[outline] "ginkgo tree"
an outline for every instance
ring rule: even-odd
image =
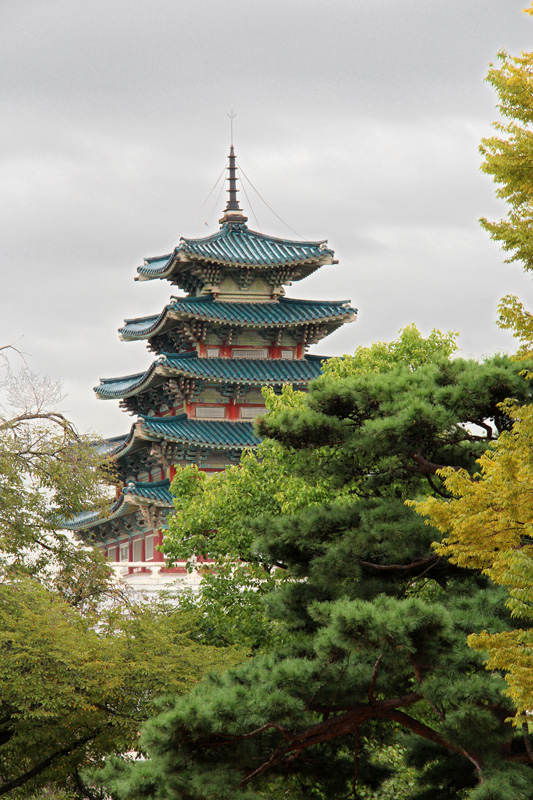
[[[509,695],[520,713],[514,718],[515,724],[528,724],[533,703],[533,630],[530,626],[533,619],[533,411],[532,405],[518,405],[510,400],[501,407],[509,420],[509,427],[479,460],[479,470],[473,478],[465,472],[445,470],[442,475],[452,499],[430,498],[416,506],[447,537],[436,545],[436,550],[460,566],[481,570],[494,581],[508,589],[507,604],[512,614],[523,622],[524,629],[496,633],[485,632],[469,637],[470,645],[488,653],[487,669],[505,669]],[[507,202],[508,209],[505,218],[495,222],[482,217],[481,224],[509,255],[507,262],[520,262],[526,271],[533,272],[533,52],[523,52],[517,57],[503,51],[499,53],[499,65],[491,65],[487,79],[496,92],[502,119],[495,123],[496,135],[482,140],[480,150],[484,158],[482,170],[493,178],[497,186],[496,195]],[[533,351],[533,315],[519,297],[508,295],[502,299],[499,308],[499,325],[512,331],[520,343],[517,358],[529,357]],[[533,17],[533,5],[524,12]],[[533,375],[526,369],[525,374],[531,379]]]
[[[531,626],[533,619],[533,405],[516,406],[508,403],[501,408],[512,422],[511,430],[505,431],[479,459],[479,472],[473,476],[464,470],[445,469],[440,472],[453,499],[429,498],[413,505],[446,537],[435,545],[435,551],[460,567],[480,570],[508,590],[507,604],[513,615]],[[515,724],[527,724],[533,705],[533,628],[528,627],[501,632],[472,634],[468,639],[472,646],[489,654],[487,669],[505,669],[509,695],[520,713],[514,718]]]
[[[482,171],[491,176],[496,184],[496,195],[507,203],[507,215],[499,221],[480,220],[481,224],[508,255],[507,262],[520,262],[526,271],[533,271],[533,237],[531,233],[533,221],[533,52],[522,52],[518,57],[502,50],[498,55],[499,64],[491,65],[486,79],[496,91],[501,119],[494,124],[496,135],[482,139],[480,151],[483,156]],[[522,301],[515,296],[509,295],[501,300],[499,323],[502,327],[513,331],[521,343],[521,355],[530,354],[533,337],[533,317]],[[533,5],[523,11],[533,17]]]

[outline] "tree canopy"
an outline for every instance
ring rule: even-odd
[[[507,591],[507,605],[513,616],[530,625],[533,617],[533,566],[531,500],[533,481],[531,462],[533,426],[533,407],[509,400],[500,407],[512,423],[478,460],[478,470],[473,477],[464,471],[443,470],[441,474],[451,499],[430,498],[415,507],[446,536],[436,547],[437,551],[462,567],[481,570]],[[483,140],[480,149],[484,157],[482,170],[492,176],[497,186],[497,195],[508,203],[507,216],[498,222],[490,222],[483,218],[480,222],[510,255],[508,261],[520,261],[527,272],[533,270],[533,238],[531,234],[531,201],[533,197],[533,173],[531,155],[533,151],[533,53],[522,53],[517,58],[503,51],[499,55],[500,66],[491,65],[487,79],[496,91],[502,119],[494,125],[498,135]],[[487,631],[469,637],[469,644],[489,654],[487,670],[506,669],[508,693],[519,712],[514,723],[527,725],[528,713],[533,707],[533,632],[532,627],[497,633]],[[525,358],[533,353],[533,316],[518,297],[508,295],[502,299],[499,309],[499,325],[512,330],[520,344],[516,358]],[[533,375],[529,369],[524,372],[531,381]],[[533,5],[525,12],[533,16]]]
[[[0,418],[0,796],[37,797],[46,789],[60,792],[62,797],[95,797],[80,775],[84,768],[100,764],[107,754],[126,752],[137,746],[140,724],[152,714],[157,698],[189,689],[203,674],[243,659],[243,651],[204,646],[197,635],[198,613],[177,612],[176,605],[162,600],[152,604],[136,602],[114,578],[102,556],[61,529],[65,519],[93,503],[105,503],[108,490],[101,481],[111,475],[94,439],[80,436],[71,423],[53,408],[59,389],[49,381],[36,378],[26,368],[14,376],[4,360],[4,404]]]
[[[533,52],[523,52],[518,56],[513,56],[504,50],[498,54],[499,64],[490,66],[487,79],[496,92],[501,119],[494,124],[496,135],[483,139],[479,150],[484,158],[482,170],[492,177],[497,186],[496,195],[505,201],[508,209],[505,217],[498,221],[480,220],[481,224],[509,255],[507,262],[519,261],[527,272],[533,270],[533,239],[531,235],[533,186]],[[521,342],[520,356],[529,355],[533,333],[532,315],[517,296],[507,295],[500,303],[499,323],[501,327],[512,330]],[[533,5],[524,11],[533,17]]]
[[[462,567],[481,570],[495,582],[508,590],[507,605],[513,616],[531,623],[533,616],[533,405],[515,407],[507,403],[503,408],[513,423],[512,428],[502,433],[497,442],[478,459],[479,471],[474,478],[464,471],[443,470],[441,474],[452,499],[446,501],[433,497],[416,505],[418,512],[426,516],[446,536],[436,547],[436,551]],[[491,633],[487,631],[469,637],[470,645],[489,653],[488,670],[504,669],[509,687],[508,693],[519,713],[515,719],[515,724],[527,724],[527,716],[533,707],[533,628]]]
[[[81,565],[92,558],[89,550],[81,548],[63,528],[65,521],[93,504],[105,505],[109,496],[108,482],[112,477],[108,462],[101,457],[95,437],[80,435],[72,424],[56,409],[61,397],[61,387],[48,379],[36,376],[23,361],[21,370],[13,370],[8,356],[14,349],[8,346],[0,349],[0,564],[3,569],[32,575],[37,578],[54,577],[65,563]]]
[[[119,798],[260,798],[281,780],[288,780],[293,797],[340,797],[380,785],[390,771],[374,757],[384,745],[401,740],[406,761],[418,767],[409,798],[491,798],[529,798],[532,773],[527,737],[504,720],[514,715],[502,676],[485,671],[482,656],[466,645],[469,633],[513,631],[515,624],[504,603],[505,593],[486,577],[465,570],[431,548],[440,535],[405,504],[405,499],[449,495],[440,471],[444,466],[475,472],[477,458],[512,422],[500,403],[510,395],[523,404],[531,399],[532,387],[521,373],[525,366],[500,356],[480,364],[437,353],[413,364],[394,357],[392,348],[377,371],[332,365],[304,397],[272,398],[272,410],[259,424],[260,432],[270,439],[290,481],[302,481],[302,491],[282,509],[279,499],[258,509],[254,504],[264,490],[261,463],[243,467],[251,481],[240,505],[230,477],[214,479],[228,499],[246,560],[284,576],[264,594],[264,615],[277,626],[276,644],[238,667],[202,682],[187,695],[179,698],[146,726],[141,742],[149,757],[141,763],[114,762],[106,768],[105,782]],[[207,512],[203,522],[204,554],[218,552],[212,517]],[[182,553],[187,544],[187,533],[177,525],[173,547]],[[285,497],[286,477],[280,472],[278,495]],[[190,545],[197,547],[203,532],[196,527]]]
[[[290,513],[329,501],[346,493],[348,488],[340,485],[333,471],[326,473],[321,469],[322,458],[330,456],[318,450],[305,453],[306,473],[315,472],[312,482],[299,471],[304,454],[300,451],[291,451],[267,437],[256,451],[245,452],[238,469],[230,468],[211,477],[192,466],[178,470],[173,484],[176,512],[169,520],[169,528],[163,547],[168,560],[187,560],[203,557],[215,559],[216,567],[204,571],[199,596],[182,605],[202,608],[204,634],[215,643],[244,643],[254,649],[268,646],[279,631],[279,625],[265,614],[263,596],[287,577],[285,570],[280,570],[254,548],[254,531],[248,520],[267,512],[273,516]],[[328,360],[324,365],[324,373],[337,378],[387,371],[400,364],[410,371],[436,358],[449,356],[457,350],[455,333],[434,330],[424,338],[413,324],[400,331],[396,341],[375,343],[370,347],[358,347],[354,354]],[[306,407],[305,394],[286,385],[278,396],[272,389],[263,389],[269,411],[276,413]]]

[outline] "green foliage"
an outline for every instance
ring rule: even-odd
[[[326,361],[323,368],[324,374],[339,378],[349,377],[368,372],[383,372],[400,365],[415,369],[425,364],[430,360],[450,357],[458,348],[456,342],[457,332],[449,332],[445,334],[434,328],[427,338],[423,337],[415,325],[411,324],[400,331],[397,340],[390,342],[377,342],[368,347],[358,347],[353,355],[345,355],[341,358],[333,358]]]
[[[530,624],[533,619],[533,550],[532,546],[533,518],[531,495],[533,484],[533,406],[513,406],[508,403],[502,409],[513,423],[511,429],[504,432],[478,460],[479,471],[474,482],[466,471],[445,470],[442,474],[451,499],[431,498],[415,506],[446,536],[435,548],[460,566],[483,570],[496,583],[505,587],[508,593],[506,604],[513,616]],[[488,653],[487,670],[502,669],[507,670],[508,693],[520,714],[514,722],[519,725],[528,720],[533,703],[533,663],[532,658],[533,628],[499,632],[485,631],[468,639],[472,646]]]
[[[404,504],[406,499],[448,493],[440,471],[445,466],[475,472],[477,458],[511,423],[499,404],[507,395],[529,403],[533,389],[521,373],[526,365],[501,356],[479,363],[427,354],[422,364],[405,359],[392,347],[384,348],[379,370],[334,367],[313,384],[307,397],[286,395],[257,426],[269,439],[263,452],[273,453],[270,465],[249,455],[231,477],[190,481],[208,493],[210,505],[198,525],[173,523],[169,547],[185,554],[189,526],[206,555],[223,553],[227,541],[245,564],[284,575],[262,593],[264,614],[276,628],[276,636],[246,663],[202,682],[187,695],[177,698],[145,728],[142,741],[149,758],[140,765],[117,761],[105,768],[104,781],[118,798],[255,798],[275,796],[284,780],[298,798],[298,786],[312,786],[316,798],[378,794],[395,778],[383,755],[391,745],[416,768],[416,782],[402,789],[405,798],[460,798],[491,781],[508,780],[517,800],[530,800],[522,779],[529,760],[525,740],[504,720],[514,712],[505,697],[503,676],[485,671],[481,655],[467,646],[467,635],[485,630],[500,634],[515,629],[501,588],[435,554],[431,546],[439,534]],[[203,607],[208,622],[213,608]],[[292,496],[286,487],[301,487]],[[203,514],[200,501],[194,513]],[[194,488],[193,501],[202,495]]]
[[[250,521],[263,514],[276,516],[323,504],[333,497],[339,498],[346,494],[346,487],[340,485],[335,471],[322,466],[332,459],[331,448],[289,451],[274,440],[266,439],[255,452],[245,452],[239,466],[209,477],[194,466],[178,470],[172,486],[177,514],[170,518],[170,527],[164,543],[164,552],[169,561],[184,560],[199,557],[215,559],[215,566],[205,571],[199,596],[182,599],[183,608],[198,607],[205,613],[202,631],[214,644],[240,643],[253,648],[269,646],[280,633],[280,627],[265,614],[263,599],[277,584],[286,580],[283,565],[264,558],[261,549],[254,545],[255,533]],[[413,324],[401,331],[397,342],[376,344],[368,348],[358,348],[354,356],[340,359],[332,358],[325,364],[325,372],[333,381],[338,377],[353,377],[364,373],[387,372],[401,365],[408,373],[415,368],[456,351],[455,334],[445,334],[435,330],[425,339]],[[280,395],[268,388],[263,390],[268,411],[289,420],[288,425],[294,426],[294,412],[309,413],[305,394],[285,385]]]
[[[505,51],[498,53],[499,66],[491,65],[487,79],[496,92],[499,102],[498,107],[503,119],[494,124],[497,135],[482,140],[480,151],[485,158],[481,169],[492,177],[497,186],[496,195],[506,201],[508,210],[504,218],[496,222],[481,218],[481,224],[509,255],[507,262],[521,261],[525,270],[533,270],[533,239],[531,235],[533,188],[533,91],[533,52],[524,52],[514,57]],[[499,324],[502,328],[512,330],[521,344],[519,356],[531,355],[531,338],[533,331],[530,312],[526,310],[522,302],[516,296],[507,296],[502,299],[499,309]],[[531,7],[525,11],[531,16],[533,12]]]
[[[480,151],[485,158],[481,170],[492,176],[497,186],[496,195],[505,200],[508,206],[507,217],[497,222],[490,222],[483,217],[481,224],[490,234],[492,238],[501,243],[503,249],[511,254],[507,261],[521,260],[527,270],[533,269],[533,247],[530,231],[532,222],[531,201],[533,197],[533,134],[531,127],[533,120],[532,90],[533,86],[533,54],[527,52],[515,57],[502,50],[498,55],[500,66],[491,65],[487,79],[497,93],[499,103],[498,108],[504,120],[493,124],[499,135],[482,140]]]
[[[18,379],[11,376],[8,363],[4,361],[7,401],[22,400],[18,408],[4,409],[0,418],[0,796],[70,800],[75,797],[94,797],[85,785],[79,771],[90,765],[99,765],[107,754],[127,752],[137,746],[140,724],[153,713],[156,697],[185,691],[208,671],[239,662],[245,655],[236,649],[208,647],[198,641],[198,612],[186,614],[171,603],[136,604],[115,581],[102,556],[60,529],[64,519],[94,503],[105,503],[107,489],[101,481],[111,475],[94,442],[78,435],[71,423],[48,406],[57,395],[53,385],[26,372]]]
[[[481,570],[495,582],[507,590],[507,605],[513,616],[529,624],[533,618],[533,566],[531,496],[533,481],[532,463],[533,411],[530,400],[525,405],[511,392],[511,399],[500,406],[502,414],[508,418],[507,430],[479,458],[475,480],[467,471],[448,469],[440,471],[448,494],[448,499],[430,497],[416,506],[445,537],[435,548],[458,566]],[[523,53],[516,58],[503,51],[499,55],[500,67],[491,66],[487,79],[497,93],[502,120],[494,125],[498,135],[482,141],[480,151],[484,156],[483,171],[492,176],[497,186],[496,195],[507,202],[507,216],[498,222],[481,221],[482,225],[510,256],[507,261],[521,261],[525,270],[533,270],[533,238],[531,234],[533,190],[533,92],[533,53]],[[487,670],[505,670],[509,696],[520,713],[514,717],[514,725],[529,727],[533,698],[533,667],[532,654],[533,632],[531,628],[502,631],[487,630],[469,637],[470,644],[488,655]],[[499,308],[499,326],[513,331],[520,344],[516,359],[530,358],[533,353],[533,316],[516,296],[508,295],[502,299]],[[509,792],[503,793],[500,777],[489,780],[475,797],[512,796]],[[530,364],[524,364],[524,376],[531,379],[533,375]],[[533,5],[525,11],[533,17]]]
[[[183,609],[197,608],[203,612],[201,631],[206,640],[216,645],[239,644],[253,649],[269,646],[279,634],[279,626],[265,615],[263,597],[286,578],[285,573],[269,560],[265,561],[261,552],[254,547],[254,532],[248,521],[264,513],[275,516],[324,502],[329,495],[331,481],[318,479],[314,484],[298,476],[295,466],[302,460],[298,453],[289,458],[282,447],[274,441],[265,441],[255,451],[248,451],[243,454],[240,465],[209,476],[193,465],[178,470],[172,485],[177,513],[169,519],[169,529],[162,547],[169,562],[200,557],[215,560],[215,565],[204,569],[199,594],[181,597],[180,603]],[[287,385],[279,396],[269,389],[264,390],[269,409],[282,411],[301,407],[304,395]],[[317,461],[319,454],[313,454],[312,458]]]
[[[4,574],[0,593],[0,794],[24,788],[23,796],[29,796],[44,785],[65,789],[79,770],[90,764],[98,764],[104,756],[114,752],[125,752],[136,746],[140,724],[152,714],[155,699],[163,694],[181,692],[189,688],[207,671],[235,662],[240,656],[236,651],[222,651],[195,643],[191,631],[197,622],[194,617],[176,613],[175,607],[161,603],[136,605],[123,596],[121,603],[95,613],[82,612],[65,601],[57,591],[43,586],[30,577],[10,578]]]
[[[113,478],[109,465],[101,456],[96,439],[79,435],[71,423],[53,407],[60,398],[59,387],[34,375],[25,366],[17,375],[13,375],[6,353],[10,348],[0,348],[0,567],[47,579],[67,563],[82,565],[93,560],[87,549],[80,548],[62,528],[64,521],[93,504],[104,506],[109,495],[108,482]]]

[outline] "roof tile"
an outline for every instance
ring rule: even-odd
[[[213,262],[249,266],[281,266],[315,262],[319,264],[333,263],[333,251],[327,248],[327,241],[295,241],[269,236],[250,230],[243,224],[224,223],[219,231],[207,237],[195,239],[181,238],[179,245],[175,249],[174,254],[147,259],[144,265],[138,267],[138,273],[145,278],[162,278],[169,277],[173,270],[176,262],[174,257],[183,254]]]
[[[287,383],[295,385],[306,384],[321,374],[321,365],[326,358],[319,356],[306,356],[302,359],[295,360],[273,359],[198,358],[196,352],[182,354],[162,354],[144,373],[115,378],[102,379],[101,384],[95,388],[96,395],[103,399],[113,399],[129,397],[144,391],[163,381],[160,372],[164,369],[167,376],[174,375],[201,379],[218,382],[228,382],[253,386],[280,385]]]
[[[261,439],[254,434],[253,423],[225,421],[213,421],[188,419],[185,414],[178,417],[141,417],[141,424],[142,430],[151,437],[168,441],[213,446],[218,449],[254,447],[260,443]]]
[[[262,303],[254,303],[226,302],[214,300],[211,296],[203,297],[185,297],[176,299],[166,307],[160,315],[125,320],[125,325],[119,330],[122,340],[134,340],[147,338],[159,332],[171,318],[193,319],[209,322],[223,322],[245,327],[249,327],[290,326],[331,321],[346,322],[356,317],[357,310],[351,307],[348,301],[316,301],[282,298],[277,301]]]

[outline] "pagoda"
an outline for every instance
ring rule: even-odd
[[[164,557],[157,547],[163,540],[166,519],[174,504],[169,486],[177,468],[194,463],[204,472],[216,472],[239,462],[242,451],[259,443],[252,421],[266,411],[260,388],[268,385],[279,391],[285,383],[303,391],[321,372],[323,357],[306,354],[307,348],[357,316],[348,301],[316,301],[285,298],[284,286],[303,279],[321,267],[338,263],[326,241],[293,241],[264,235],[247,228],[247,218],[239,206],[236,159],[233,144],[229,154],[227,203],[216,232],[204,238],[182,238],[170,254],[146,259],[138,269],[137,281],[164,280],[181,290],[158,315],[130,319],[118,330],[122,341],[144,340],[156,357],[146,371],[128,376],[102,379],[94,391],[101,400],[115,399],[136,418],[128,434],[104,441],[103,451],[113,462],[121,485],[115,501],[104,516],[101,511],[89,511],[77,517],[69,527],[132,573],[157,567],[156,572],[165,571]]]

